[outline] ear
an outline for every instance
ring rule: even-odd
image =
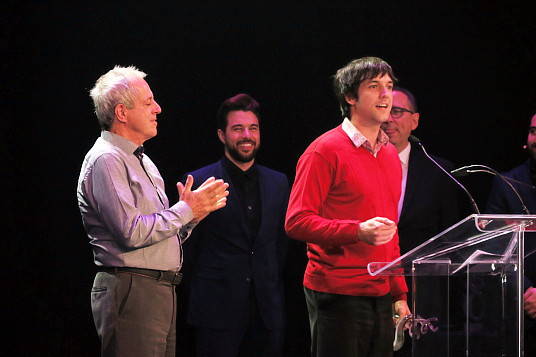
[[[220,141],[224,144],[225,144],[225,133],[220,129],[218,129],[217,134],[219,138]]]
[[[419,113],[416,113],[412,114],[412,127],[411,125],[412,130],[414,130],[418,127],[419,123],[420,114]]]
[[[120,122],[125,123],[127,119],[127,109],[125,105],[123,104],[117,104],[114,111],[116,119]]]
[[[355,105],[357,101],[355,97],[352,97],[348,95],[346,95],[345,98],[346,102],[351,105]]]

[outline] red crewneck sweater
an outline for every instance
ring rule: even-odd
[[[297,165],[296,179],[291,192],[285,227],[289,237],[307,242],[307,254],[309,259],[304,278],[304,286],[312,290],[338,294],[360,296],[382,296],[390,292],[394,301],[406,298],[407,287],[403,276],[377,277],[369,276],[366,265],[370,262],[389,262],[399,257],[398,233],[389,243],[379,246],[373,246],[358,240],[357,235],[359,223],[375,217],[385,217],[397,222],[398,218],[397,208],[401,187],[401,164],[395,148],[391,144],[381,147],[376,157],[361,146],[357,148],[339,125],[313,141],[300,158]]]

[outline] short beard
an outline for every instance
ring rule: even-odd
[[[246,156],[242,154],[236,149],[233,147],[226,146],[227,151],[232,158],[236,161],[242,163],[246,163],[250,162],[254,159],[256,155],[258,150],[258,146],[255,146],[255,147],[251,153]]]

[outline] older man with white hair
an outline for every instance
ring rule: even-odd
[[[192,191],[193,178],[189,177],[185,184],[177,183],[180,201],[170,207],[164,189],[164,182],[156,166],[143,152],[143,142],[157,135],[157,115],[161,113],[161,109],[145,79],[146,74],[133,67],[116,67],[98,79],[90,93],[102,131],[100,136],[87,154],[82,165],[77,190],[78,202],[84,227],[92,245],[97,272],[91,294],[91,303],[95,325],[102,344],[101,356],[175,356],[176,326],[175,320],[177,305],[175,287],[181,280],[182,251],[181,245],[195,225],[211,212],[225,206],[228,184],[210,177],[197,190]]]

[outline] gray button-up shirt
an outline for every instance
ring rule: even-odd
[[[194,218],[190,208],[183,200],[170,207],[165,191],[164,182],[157,168],[147,156],[143,154],[143,163],[146,173],[134,153],[138,145],[124,138],[104,130],[84,159],[79,178],[77,192],[78,202],[84,226],[93,248],[95,264],[99,266],[122,267],[132,267],[161,270],[179,270],[182,263],[181,243],[187,238],[194,224],[186,225]]]

